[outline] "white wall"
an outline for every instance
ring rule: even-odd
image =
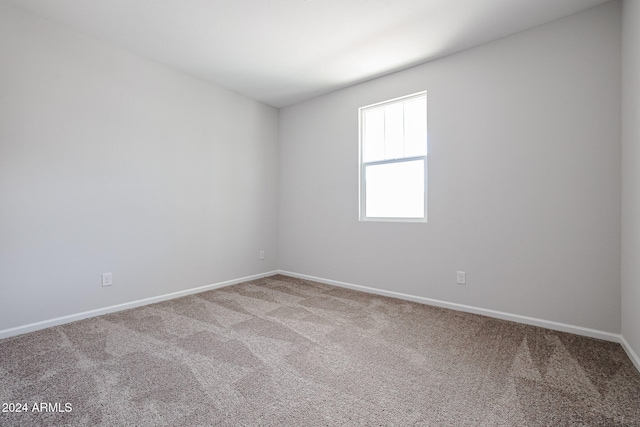
[[[63,29],[0,4],[0,331],[43,320],[270,271],[277,269],[277,162],[278,110],[265,105]],[[113,272],[113,287],[100,287],[100,273]],[[258,251],[266,250],[267,260],[258,261]]]
[[[614,2],[474,49],[280,110],[280,166],[279,265],[282,270],[387,290],[538,318],[613,333],[620,332],[620,72],[620,4]],[[428,90],[430,151],[429,158],[429,223],[422,224],[358,222],[358,107],[422,90]],[[467,271],[467,286],[456,285],[456,270]]]
[[[620,5],[614,2],[493,43],[281,110],[278,148],[278,110],[95,41],[0,4],[0,331],[34,322],[274,270],[283,270],[613,332],[620,332],[621,303],[620,278]],[[425,89],[429,92],[429,224],[359,223],[357,200],[357,107]],[[622,224],[622,332],[640,354],[640,270],[636,259],[640,251],[639,125],[639,1],[625,0],[625,50]],[[114,286],[100,288],[100,272],[113,271]],[[467,270],[468,286],[455,286],[455,270]],[[257,251],[266,250],[267,260],[258,261]]]
[[[624,0],[623,36],[623,75],[622,156],[622,334],[638,356],[640,353],[640,0]]]

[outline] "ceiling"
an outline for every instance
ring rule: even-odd
[[[48,20],[141,56],[219,85],[277,107],[284,107],[344,87],[482,44],[577,12],[604,3],[608,0],[0,0]]]

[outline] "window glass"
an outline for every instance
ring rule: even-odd
[[[404,104],[404,122],[405,136],[404,140],[405,146],[405,157],[410,157],[426,155],[427,146],[426,109],[426,103],[424,99],[406,101]]]
[[[360,108],[360,151],[361,155],[360,174],[360,220],[371,220],[426,221],[427,120],[426,92],[405,97]]]
[[[385,112],[383,108],[366,111],[364,117],[364,131],[366,142],[363,147],[363,157],[365,162],[379,161],[384,159],[384,125],[385,123],[384,118]]]
[[[398,217],[409,218],[424,218],[424,160],[418,160],[399,163],[392,163],[367,166],[365,174],[366,184],[367,216],[371,217],[390,218]]]

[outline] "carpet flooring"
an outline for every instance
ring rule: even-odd
[[[500,426],[640,426],[640,375],[619,344],[348,290],[280,275],[63,325],[0,341],[0,403],[7,412],[0,413],[0,425],[173,426],[215,425],[228,426],[349,426],[353,425]],[[16,412],[17,404],[24,405],[25,412]]]

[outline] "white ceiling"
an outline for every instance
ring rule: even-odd
[[[277,107],[285,106],[356,83],[441,57],[590,8],[608,0],[0,0],[87,35]]]

